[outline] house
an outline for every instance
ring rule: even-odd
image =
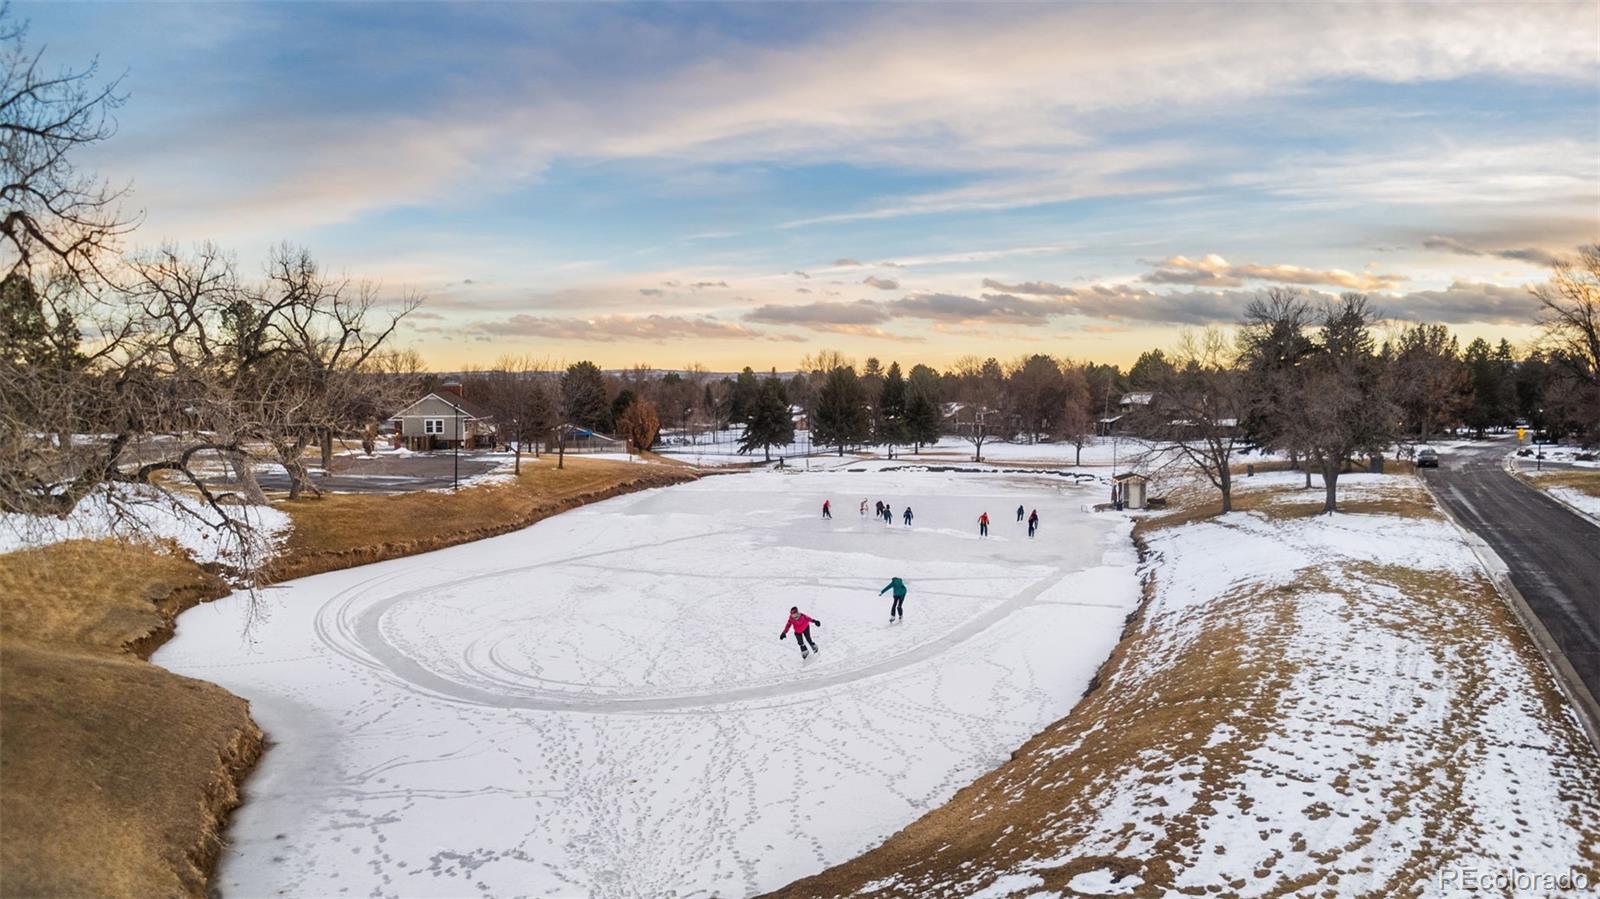
[[[390,419],[395,425],[396,445],[417,451],[458,448],[470,449],[480,446],[493,446],[497,431],[492,416],[482,407],[464,397],[461,382],[451,381],[445,383],[438,392],[431,392],[402,409]]]
[[[809,431],[809,419],[804,407],[797,405],[789,405],[789,412],[793,426],[796,431]]]

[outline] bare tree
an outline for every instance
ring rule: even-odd
[[[31,279],[53,268],[85,290],[94,291],[107,282],[108,263],[114,261],[121,238],[132,230],[135,221],[122,215],[118,206],[124,192],[74,167],[74,153],[109,138],[116,131],[112,113],[123,101],[119,78],[97,85],[97,61],[81,69],[46,70],[40,52],[25,47],[26,27],[12,21],[8,5],[0,8],[0,151],[0,254],[7,274]]]
[[[1387,347],[1389,391],[1404,416],[1407,431],[1416,433],[1422,443],[1428,442],[1440,426],[1459,419],[1467,382],[1467,373],[1461,361],[1458,342],[1443,325],[1417,324],[1402,331],[1392,345]]]
[[[1575,407],[1577,419],[1585,423],[1583,438],[1587,445],[1600,442],[1600,243],[1581,247],[1578,261],[1559,261],[1549,282],[1532,290],[1540,305],[1540,322],[1543,331],[1542,340],[1548,356],[1560,372],[1557,390],[1565,393],[1570,404]]]
[[[1095,420],[1091,388],[1082,368],[1068,363],[1063,369],[1061,408],[1055,419],[1054,434],[1075,446],[1075,466],[1081,465],[1081,449],[1093,438],[1095,431]]]
[[[1245,408],[1244,381],[1222,332],[1213,328],[1198,334],[1186,333],[1168,368],[1164,368],[1148,382],[1153,394],[1151,403],[1138,413],[1142,430],[1159,442],[1150,457],[1163,459],[1159,464],[1182,464],[1203,474],[1221,495],[1223,513],[1232,512],[1231,462],[1241,437],[1240,424]]]

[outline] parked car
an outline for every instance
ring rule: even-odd
[[[1421,448],[1416,455],[1416,466],[1419,468],[1428,467],[1437,468],[1439,463],[1437,451],[1431,448]]]

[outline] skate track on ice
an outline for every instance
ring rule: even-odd
[[[543,691],[524,687],[511,680],[499,680],[480,668],[474,670],[495,688],[450,680],[420,664],[386,640],[381,626],[385,616],[396,604],[426,599],[429,587],[390,595],[381,589],[402,575],[387,575],[367,581],[333,598],[323,609],[317,621],[318,632],[327,645],[354,661],[387,670],[404,682],[439,697],[492,707],[599,713],[676,711],[730,703],[786,697],[879,676],[929,659],[947,651],[1031,603],[1071,572],[1059,567],[1018,594],[943,635],[939,641],[928,642],[873,663],[815,678],[717,691],[657,696],[600,696],[584,699],[563,691]],[[463,585],[611,555],[640,548],[636,546],[621,550],[606,550],[484,573],[455,583]],[[1123,609],[1119,604],[1055,601],[1060,605]],[[708,535],[696,535],[679,539],[687,542],[703,539]],[[678,541],[671,540],[648,545],[654,548]],[[919,585],[939,580],[922,578]],[[378,596],[365,604],[362,599]]]
[[[1079,511],[1100,490],[1047,477],[868,471],[730,475],[608,500],[490,540],[286,583],[265,593],[271,612],[241,644],[246,603],[238,596],[189,610],[155,662],[243,695],[273,744],[244,788],[213,883],[224,896],[739,896],[768,890],[861,853],[947,799],[1073,705],[1116,641],[1139,592],[1125,518]],[[791,604],[822,618],[820,655],[802,663],[793,640],[774,641]],[[916,509],[917,527],[886,526],[854,513],[863,494]],[[912,585],[904,624],[886,625],[880,588],[895,573]],[[1020,500],[1038,507],[1045,526],[1033,542],[1005,518]],[[986,541],[975,535],[980,507],[996,520]],[[831,523],[817,519],[824,496],[843,509]]]

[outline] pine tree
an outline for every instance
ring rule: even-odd
[[[906,439],[913,444],[919,453],[923,445],[935,443],[940,439],[943,419],[940,403],[941,399],[941,385],[938,372],[927,366],[919,364],[913,367],[907,386],[906,423]]]
[[[884,379],[879,395],[876,428],[876,443],[892,446],[908,442],[906,421],[907,403],[906,383],[897,362],[892,362]]]
[[[580,361],[569,366],[561,379],[562,412],[569,423],[585,428],[603,431],[610,430],[611,419],[604,378],[597,366],[591,361]]]
[[[820,392],[812,425],[815,442],[822,445],[836,445],[842,457],[846,444],[861,444],[870,438],[870,421],[865,394],[852,367],[842,366],[830,370]]]
[[[751,368],[747,366],[739,374],[733,385],[730,405],[729,420],[735,422],[748,422],[760,398],[761,386],[759,380]]]
[[[765,460],[770,461],[770,449],[774,446],[785,446],[793,442],[795,431],[787,397],[782,382],[775,376],[769,376],[760,384],[760,391],[738,450],[741,454],[751,452],[757,447],[763,448]]]

